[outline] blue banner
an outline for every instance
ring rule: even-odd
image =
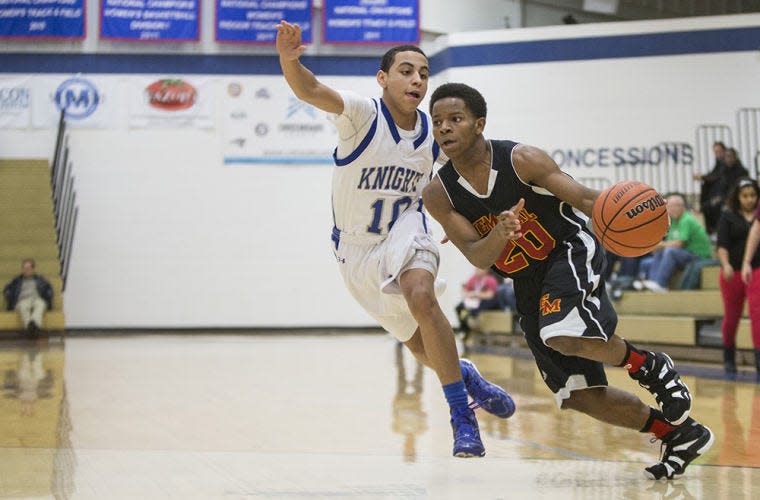
[[[276,37],[275,25],[281,20],[285,20],[289,22],[301,26],[303,43],[311,43],[312,39],[311,18],[312,0],[285,0],[271,1],[227,0],[216,0],[216,24],[215,28],[216,40],[220,42],[245,43],[262,43],[273,44]]]
[[[419,0],[324,0],[324,26],[323,39],[324,43],[349,44],[416,44],[419,40]]]
[[[199,0],[101,0],[101,20],[100,37],[106,39],[113,39],[131,41],[197,41],[199,37],[199,23],[200,11]]]
[[[84,38],[85,34],[84,24],[85,14],[84,0],[53,0],[46,2],[12,1],[0,2],[0,38]]]

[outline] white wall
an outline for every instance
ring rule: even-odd
[[[421,26],[422,30],[438,33],[464,32],[473,30],[500,29],[520,26],[520,0],[471,0],[466,2],[441,0],[420,0]]]
[[[72,328],[135,327],[365,326],[373,324],[345,292],[330,250],[330,168],[325,166],[226,166],[222,164],[219,108],[215,128],[208,130],[74,129],[71,138],[80,211],[65,302],[67,324]],[[512,138],[550,149],[583,147],[646,146],[665,140],[694,141],[694,126],[708,122],[733,123],[737,107],[759,107],[760,53],[747,52],[486,66],[453,67],[432,79],[431,89],[446,80],[461,80],[480,89],[489,101],[487,137]],[[564,27],[451,35],[440,44],[460,47],[488,43],[594,35],[592,28],[617,33],[684,29],[680,22],[596,27]],[[52,131],[0,129],[3,156],[35,156],[52,154]],[[443,247],[441,274],[451,285],[441,305],[452,318],[460,283],[472,269],[450,244]],[[758,24],[760,16],[740,16],[720,22],[737,25]],[[226,86],[226,78],[209,76],[220,93]],[[604,175],[610,170],[596,167],[579,170]],[[714,27],[714,18],[688,25]]]

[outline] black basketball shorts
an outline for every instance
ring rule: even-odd
[[[597,240],[584,231],[569,241],[562,243],[538,269],[528,277],[514,280],[520,323],[539,370],[545,382],[555,395],[558,404],[569,397],[570,391],[599,386],[607,386],[607,379],[602,363],[577,357],[566,356],[548,347],[545,343],[547,339],[557,336],[569,336],[586,338],[590,342],[608,341],[614,333],[617,323],[617,316],[607,295],[601,274],[605,264],[605,258]]]

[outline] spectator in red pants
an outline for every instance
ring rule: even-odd
[[[724,319],[722,325],[722,333],[724,352],[724,367],[727,377],[735,379],[737,371],[735,357],[737,328],[742,314],[745,298],[748,302],[752,329],[752,335],[756,356],[756,364],[760,367],[760,278],[743,282],[743,263],[747,262],[750,272],[760,267],[760,253],[745,252],[750,231],[755,219],[760,190],[756,181],[748,178],[740,178],[732,189],[726,202],[727,208],[722,212],[718,222],[717,241],[717,252],[721,267],[719,280],[724,310]]]

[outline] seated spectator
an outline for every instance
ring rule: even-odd
[[[754,220],[760,189],[756,181],[748,178],[741,178],[730,194],[727,203],[727,209],[723,211],[718,222],[717,251],[721,266],[719,281],[724,310],[724,318],[722,324],[722,336],[724,352],[724,368],[728,378],[735,378],[737,373],[735,358],[737,329],[742,315],[745,299],[749,302],[749,314],[751,322],[752,338],[756,352],[760,352],[760,282],[745,284],[742,279],[741,272],[748,235]],[[749,261],[752,271],[760,266],[760,253],[756,253]]]
[[[456,306],[456,310],[460,325],[460,329],[467,337],[475,323],[480,312],[484,310],[496,310],[501,309],[500,303],[496,296],[499,285],[497,278],[487,269],[479,269],[479,267],[463,286],[462,291],[462,301]]]
[[[30,335],[38,334],[39,328],[43,326],[43,317],[45,312],[52,307],[53,290],[49,282],[43,277],[35,273],[35,260],[28,258],[22,261],[22,273],[5,285],[3,293],[7,303],[7,310],[16,310],[20,317],[24,328]]]
[[[606,257],[612,264],[608,264],[610,268],[610,273],[609,277],[604,279],[609,283],[609,293],[611,298],[618,301],[622,296],[623,290],[641,290],[644,288],[642,282],[638,279],[640,276],[640,263],[646,256],[636,257],[621,257],[607,250]],[[618,263],[617,272],[613,271],[614,263]]]
[[[503,278],[502,283],[497,287],[496,298],[500,309],[512,311],[516,311],[516,297],[513,284],[513,280],[510,278]]]
[[[667,211],[670,217],[670,227],[665,238],[655,249],[651,256],[642,260],[640,266],[645,271],[648,278],[643,283],[647,289],[660,292],[667,290],[671,278],[677,270],[682,270],[689,264],[699,259],[710,259],[712,255],[712,245],[705,229],[687,209],[684,197],[680,194],[675,193],[667,196]]]

